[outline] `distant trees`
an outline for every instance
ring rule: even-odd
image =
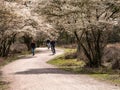
[[[58,42],[56,42],[60,45],[71,45],[76,43],[76,41],[75,36],[68,33],[67,31],[63,30],[59,32],[59,35],[57,39]]]
[[[110,43],[116,43],[120,42],[120,24],[119,24],[115,26],[114,25],[113,30],[109,36],[108,41]]]
[[[64,30],[72,34],[76,37],[78,48],[77,47],[78,53],[78,60],[81,60],[81,52],[83,52],[84,60],[86,60],[87,66],[93,67],[97,67],[101,66],[101,59],[103,55],[103,52],[104,48],[107,44],[108,34],[109,36],[110,32],[115,24],[114,20],[118,20],[118,19],[120,15],[120,5],[119,1],[115,0],[74,0],[67,0],[69,1],[63,0],[51,0],[47,1],[45,0],[41,2],[40,2],[38,7],[35,11],[39,13],[39,15],[45,15],[47,21],[53,25],[58,31],[60,30]]]

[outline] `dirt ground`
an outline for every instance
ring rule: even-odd
[[[56,55],[52,55],[50,50],[49,50],[46,48],[39,48],[42,52],[34,56],[30,55],[24,58],[25,59],[20,59],[16,61],[9,64],[2,68],[2,71],[4,79],[5,80],[10,82],[9,90],[120,90],[120,87],[116,86],[113,86],[104,82],[101,82],[89,77],[90,76],[79,74],[71,74],[71,73],[60,70],[57,68],[53,66],[46,63],[49,60],[57,56],[58,55],[63,54],[63,51],[58,49],[57,48],[57,53]]]

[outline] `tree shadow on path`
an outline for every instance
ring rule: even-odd
[[[58,69],[59,68],[41,68],[39,69],[30,69],[26,71],[17,72],[14,74],[72,74],[72,73]]]

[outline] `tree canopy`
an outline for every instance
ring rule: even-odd
[[[54,27],[55,28],[60,32],[63,30],[67,31],[67,32],[72,34],[76,37],[78,46],[78,56],[82,55],[80,54],[82,51],[85,56],[86,63],[91,67],[97,67],[101,65],[101,59],[103,55],[103,52],[104,48],[107,44],[107,40],[108,36],[113,29],[114,26],[117,25],[120,18],[120,4],[119,0],[78,0],[43,0],[45,1],[40,2],[36,10],[36,11],[39,15],[43,15],[46,19],[47,22],[51,23]],[[79,56],[78,59],[80,59]]]

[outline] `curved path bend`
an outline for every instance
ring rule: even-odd
[[[9,90],[120,90],[120,87],[110,85],[103,82],[101,82],[89,77],[90,76],[84,75],[72,74],[58,69],[53,66],[46,63],[49,60],[57,56],[58,55],[63,54],[63,51],[59,49],[57,49],[57,54],[52,56],[51,51],[47,50],[47,48],[39,48],[42,52],[39,53],[34,56],[30,56],[30,55],[24,58],[25,59],[20,59],[9,64],[3,67],[2,70],[4,79],[10,82],[10,86]]]

